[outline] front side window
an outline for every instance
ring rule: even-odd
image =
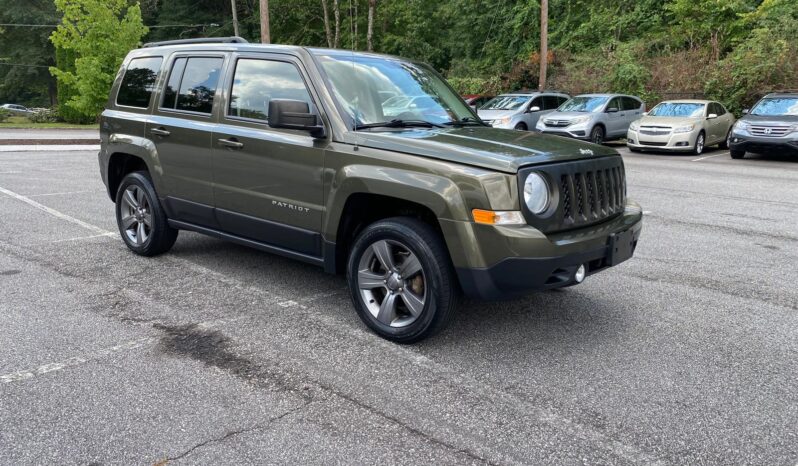
[[[143,108],[147,108],[154,88],[157,77],[161,67],[162,57],[148,57],[146,58],[137,58],[130,61],[126,70],[118,91],[117,98],[117,105]]]
[[[194,112],[210,114],[212,110],[214,95],[216,91],[224,59],[215,57],[190,57],[176,59],[173,65],[164,95],[162,107]]]
[[[327,78],[328,87],[342,111],[354,120],[355,125],[381,124],[395,120],[408,121],[423,121],[438,124],[442,124],[474,117],[473,112],[460,96],[453,92],[441,77],[426,65],[395,59],[322,51],[316,55]],[[394,94],[395,100],[382,100],[381,95]]]
[[[623,110],[636,110],[640,108],[641,103],[637,100],[631,97],[624,97],[622,98],[623,106]]]
[[[269,102],[273,99],[286,99],[305,101],[312,108],[312,101],[304,82],[296,66],[287,62],[256,59],[239,59],[236,65],[227,114],[230,116],[268,121],[268,114]]]
[[[649,116],[670,117],[700,117],[704,115],[705,108],[705,104],[684,102],[665,102],[657,105],[649,112]]]
[[[604,96],[581,96],[572,98],[559,107],[557,111],[564,112],[597,112],[601,110],[609,98]]]
[[[780,97],[778,98],[765,98],[759,101],[750,113],[754,115],[779,116],[785,115],[798,116],[798,97]]]

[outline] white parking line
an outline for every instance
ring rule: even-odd
[[[701,161],[707,159],[711,158],[725,155],[729,155],[729,154],[728,150],[727,152],[724,152],[717,154],[710,155],[691,160],[693,162]]]
[[[81,194],[94,193],[98,193],[105,192],[105,190],[84,190],[80,191],[62,192],[46,193],[29,195],[28,197],[32,198],[37,197],[55,196],[68,195]]]
[[[101,235],[112,233],[108,231],[53,209],[37,202],[27,197],[4,188],[0,187],[0,192],[18,200],[26,203],[53,216],[80,226]]]

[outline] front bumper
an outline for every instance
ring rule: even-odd
[[[604,223],[581,229],[558,233],[547,236],[530,227],[495,227],[484,225],[471,224],[472,241],[476,241],[476,247],[466,252],[473,261],[478,257],[491,265],[476,267],[458,264],[457,256],[453,258],[461,286],[467,296],[475,298],[492,300],[518,296],[529,292],[567,286],[575,283],[573,277],[579,265],[585,265],[588,275],[596,273],[616,264],[610,246],[612,237],[629,232],[634,240],[632,253],[642,230],[642,211],[638,205],[629,201],[624,213]],[[441,224],[445,231],[453,226]]]
[[[627,133],[627,146],[631,148],[642,150],[669,151],[688,151],[693,150],[699,132],[675,133],[671,132],[659,135],[647,135],[631,129]]]
[[[536,130],[541,133],[561,136],[584,140],[589,140],[590,132],[584,127],[577,127],[573,128],[567,127],[559,128],[542,126],[537,126]]]
[[[776,137],[758,136],[754,136],[736,129],[731,136],[729,146],[731,150],[757,153],[762,152],[768,153],[779,152],[789,152],[794,154],[798,154],[798,133],[792,133],[786,136]]]

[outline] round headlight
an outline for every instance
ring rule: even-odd
[[[531,172],[526,178],[524,185],[524,200],[529,210],[534,214],[538,215],[544,212],[548,208],[550,200],[549,188],[545,179],[539,173]]]

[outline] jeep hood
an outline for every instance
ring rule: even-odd
[[[362,146],[406,153],[510,173],[516,173],[520,167],[528,165],[618,155],[615,150],[607,147],[558,136],[545,135],[538,133],[491,128],[466,126],[459,128],[427,129],[415,129],[396,131],[363,131],[356,134],[357,143]]]

